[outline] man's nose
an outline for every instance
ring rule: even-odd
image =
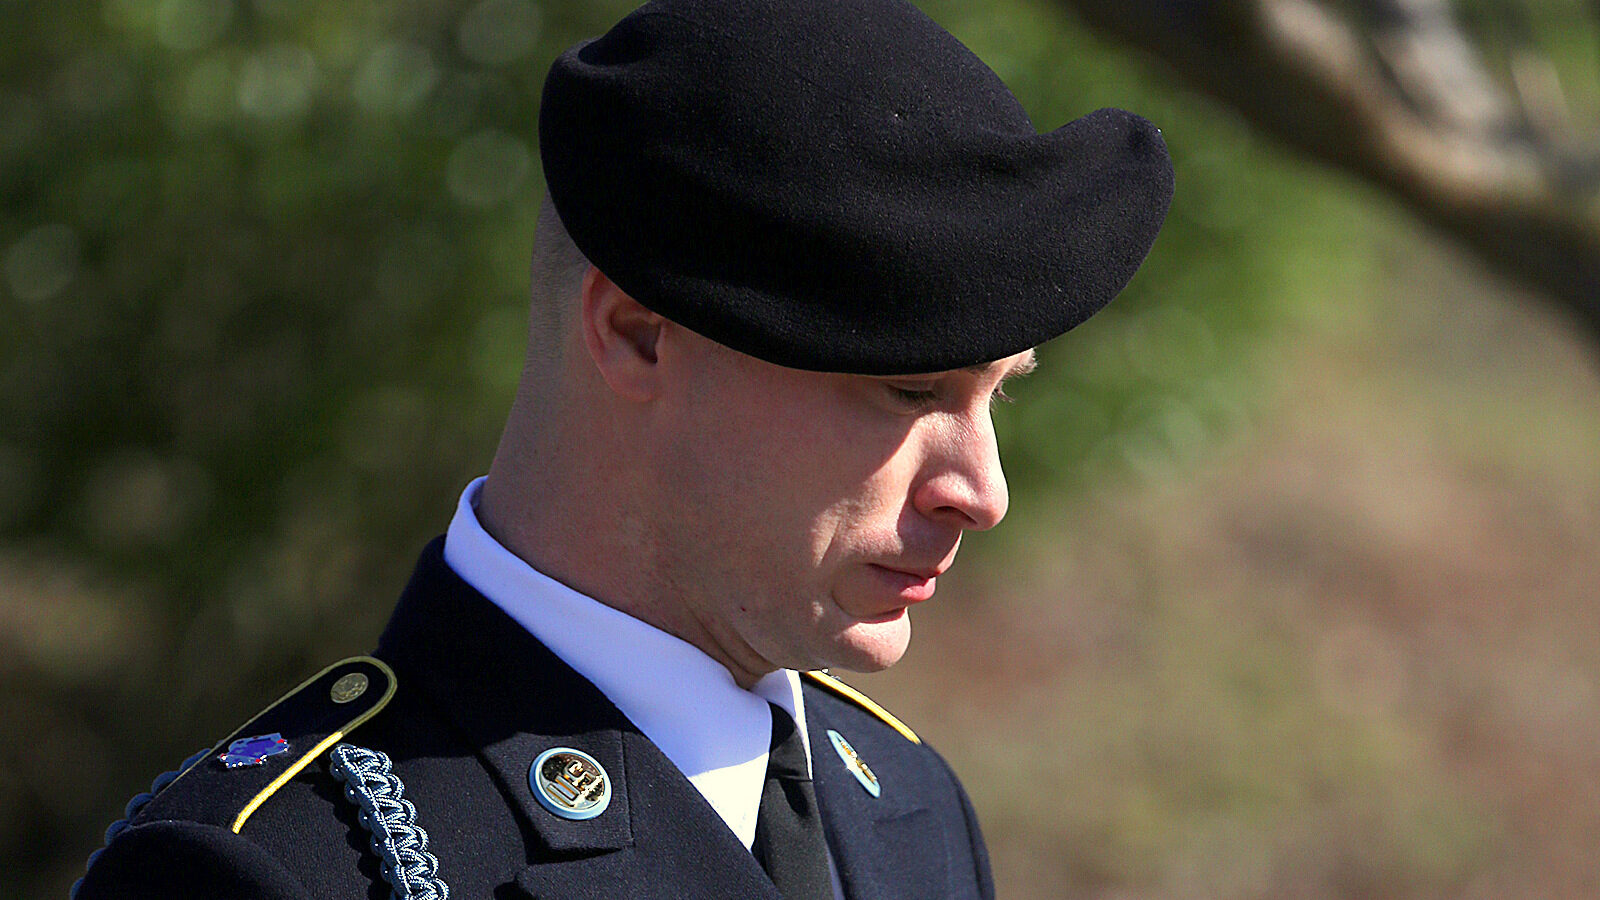
[[[986,408],[969,416],[951,417],[935,438],[926,458],[924,476],[913,497],[917,509],[930,519],[945,521],[967,530],[986,530],[1000,523],[1008,509],[1009,496],[992,421]]]

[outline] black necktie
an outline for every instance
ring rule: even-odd
[[[792,717],[778,706],[770,704],[773,724],[769,762],[761,799],[752,851],[779,890],[784,900],[832,900],[833,892],[828,868],[826,843],[801,736]]]

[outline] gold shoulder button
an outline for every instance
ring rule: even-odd
[[[875,716],[913,743],[921,744],[920,738],[907,726],[892,714],[858,690],[823,671],[807,671],[802,674],[820,687],[853,703]]]

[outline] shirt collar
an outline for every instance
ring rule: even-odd
[[[790,712],[811,755],[798,673],[781,669],[761,678],[750,692],[739,687],[726,668],[693,645],[553,580],[511,553],[483,529],[475,508],[484,478],[479,477],[465,488],[447,533],[443,556],[447,564],[464,580],[509,615],[569,666],[596,685],[688,778],[747,847],[752,844],[772,731],[768,701]]]

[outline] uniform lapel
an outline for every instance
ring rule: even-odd
[[[894,770],[881,768],[871,758],[866,761],[881,779],[882,795],[873,798],[845,765],[825,732],[832,727],[821,704],[806,704],[814,783],[832,853],[847,900],[916,900],[944,896],[948,889],[948,862],[944,854],[928,855],[929,834],[936,834],[933,813],[917,797],[911,785],[896,782]]]
[[[442,560],[442,540],[430,545],[380,642],[379,655],[394,662],[403,682],[417,682],[440,714],[454,722],[527,826],[529,865],[514,880],[526,895],[537,898],[582,896],[655,897],[667,886],[674,895],[704,897],[777,898],[772,886],[748,852],[689,781],[591,682],[576,673],[506,614],[455,575]],[[561,818],[538,804],[528,780],[530,765],[542,752],[558,747],[578,749],[600,761],[611,782],[611,800],[605,811],[593,819],[577,821]]]
[[[617,792],[627,795],[633,841],[613,852],[567,858],[526,867],[515,882],[528,897],[544,900],[582,896],[646,900],[668,896],[745,900],[779,900],[777,892],[753,858],[694,787],[652,743],[636,733],[623,736],[624,776],[617,778]]]

